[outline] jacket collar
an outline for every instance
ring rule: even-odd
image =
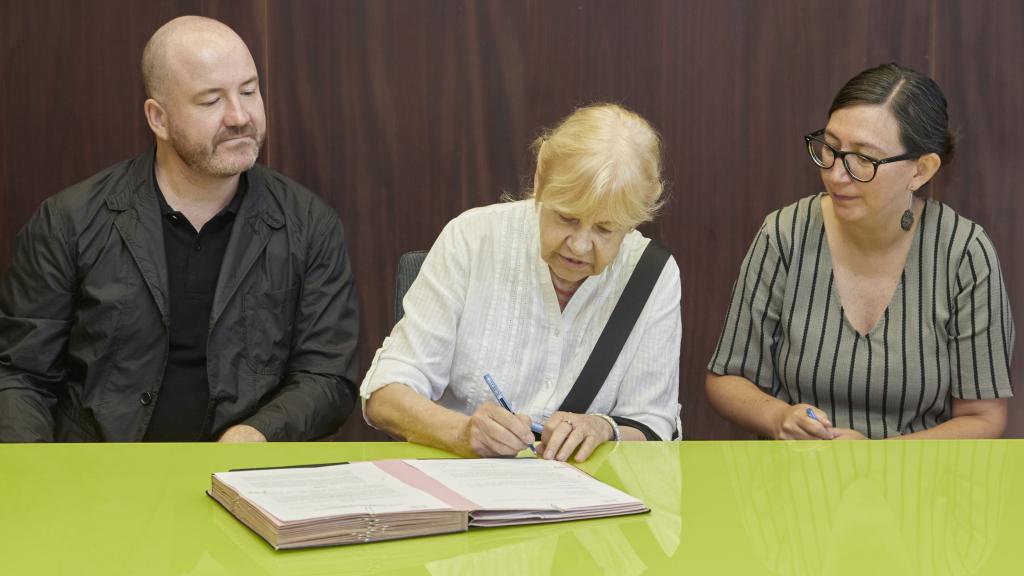
[[[116,213],[115,225],[141,273],[166,325],[169,326],[169,285],[163,236],[163,229],[154,181],[155,146],[146,153],[131,161],[125,186],[114,187],[104,200],[108,208]],[[211,316],[211,325],[221,314],[245,276],[267,244],[273,232],[285,226],[285,218],[281,208],[281,201],[267,185],[266,169],[257,164],[246,173],[249,188],[242,201],[222,263]]]
[[[152,180],[155,147],[148,152],[131,161],[125,186],[113,186],[105,200],[107,207],[116,213],[114,223],[143,278],[162,316],[165,326],[170,326],[169,313],[168,280],[164,242],[159,208]]]
[[[228,304],[235,295],[239,286],[264,250],[274,233],[285,226],[285,218],[281,208],[281,197],[268,184],[268,174],[265,168],[257,164],[247,172],[248,184],[248,191],[243,201],[236,219],[222,263],[211,312],[210,325],[211,329],[221,316]]]
[[[148,152],[133,159],[128,172],[128,186],[113,188],[104,201],[109,209],[116,212],[123,212],[138,206],[140,199],[147,202],[151,199],[155,200],[155,184],[153,180],[155,157],[155,145]],[[248,181],[248,195],[256,200],[243,202],[243,208],[247,205],[252,208],[246,216],[255,215],[264,220],[268,226],[277,229],[284,225],[285,220],[278,198],[264,198],[273,195],[267,188],[265,168],[256,163],[246,174]]]

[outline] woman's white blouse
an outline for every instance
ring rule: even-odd
[[[482,376],[491,373],[515,411],[526,414],[539,423],[559,408],[585,364],[626,283],[649,240],[636,231],[626,234],[616,259],[599,275],[587,278],[561,312],[546,263],[541,259],[537,208],[532,199],[472,209],[452,220],[440,234],[403,301],[405,314],[376,353],[360,389],[363,403],[378,389],[390,383],[402,383],[442,406],[469,415],[485,402],[495,400]],[[681,339],[681,283],[677,263],[670,258],[608,377],[589,410],[640,421],[666,440],[679,430],[678,380]]]

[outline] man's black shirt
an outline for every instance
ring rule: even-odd
[[[212,305],[222,262],[239,208],[247,188],[247,177],[242,173],[236,194],[230,203],[197,232],[185,216],[168,205],[154,175],[153,182],[160,208],[168,274],[170,325],[168,360],[153,415],[144,437],[144,441],[198,441],[210,439],[209,420],[210,405],[207,366],[207,339]]]

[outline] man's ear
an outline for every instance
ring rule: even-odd
[[[169,140],[169,129],[167,123],[167,113],[161,104],[154,99],[150,98],[144,102],[144,113],[148,124],[151,130],[159,140]]]

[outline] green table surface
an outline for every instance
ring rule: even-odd
[[[808,442],[689,442],[604,445],[581,469],[647,502],[650,514],[522,527],[476,529],[463,533],[329,548],[275,551],[206,495],[211,473],[236,468],[396,458],[445,457],[446,453],[405,443],[331,443],[240,445],[194,444],[0,445],[0,575],[117,574],[324,574],[787,574],[874,576],[878,574],[1024,574],[1024,441]]]

